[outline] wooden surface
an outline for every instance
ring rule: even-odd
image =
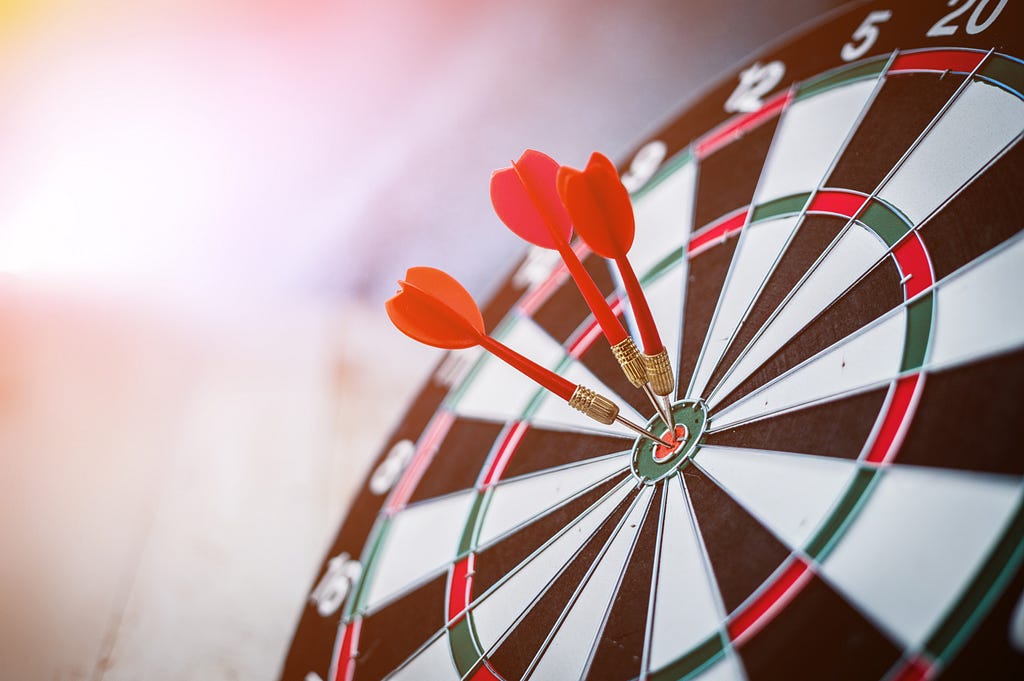
[[[104,679],[271,679],[316,565],[349,497],[394,418],[381,405],[404,403],[435,355],[412,347],[385,327],[379,311],[353,307],[337,310],[347,323],[283,313],[272,323],[257,320],[199,334],[156,319],[140,325],[137,312],[96,307],[94,303],[55,301],[24,291],[6,298],[0,320],[23,331],[4,350],[19,361],[4,376],[8,393],[0,449],[6,473],[2,506],[4,545],[21,549],[3,560],[3,659],[29,665],[17,678]],[[68,338],[75,338],[75,353],[68,353]]]

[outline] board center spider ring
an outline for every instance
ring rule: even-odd
[[[669,434],[665,425],[659,416],[654,416],[647,422],[646,427],[656,434],[677,443],[672,450],[643,438],[638,438],[632,450],[631,469],[634,475],[645,485],[651,485],[672,475],[688,465],[699,449],[701,438],[709,421],[706,406],[702,401],[688,399],[673,403],[672,410],[676,426],[674,436]]]

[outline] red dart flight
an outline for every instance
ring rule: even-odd
[[[558,194],[556,182],[559,165],[549,156],[534,150],[526,150],[511,167],[498,170],[492,174],[490,188],[492,204],[497,215],[508,228],[528,242],[542,248],[558,250],[577,286],[598,322],[625,374],[635,386],[639,387],[647,383],[645,363],[634,343],[570,245],[573,226]]]
[[[564,166],[559,169],[557,179],[557,190],[577,232],[593,251],[604,257],[615,261],[625,286],[641,336],[651,388],[663,398],[674,391],[674,379],[666,350],[659,334],[643,290],[628,258],[628,252],[633,243],[635,232],[634,214],[628,192],[622,183],[613,163],[601,153],[593,152],[584,171]]]
[[[397,328],[409,337],[431,346],[446,349],[461,349],[479,345],[567,402],[573,408],[606,425],[619,422],[639,434],[669,447],[674,446],[619,415],[619,407],[605,397],[583,386],[575,384],[516,352],[487,334],[479,308],[471,296],[460,283],[443,271],[428,267],[413,267],[408,270],[405,280],[399,281],[400,291],[385,303],[386,312]]]

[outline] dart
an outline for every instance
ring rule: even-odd
[[[557,177],[557,191],[577,232],[594,252],[615,262],[624,283],[642,340],[648,383],[643,386],[645,390],[652,391],[661,397],[662,407],[659,412],[671,428],[671,410],[668,397],[674,390],[674,379],[669,358],[655,323],[645,295],[628,257],[635,233],[635,220],[628,191],[622,183],[613,163],[604,155],[594,151],[583,171],[564,166],[559,169]]]
[[[428,267],[415,267],[408,270],[405,279],[399,281],[400,291],[385,303],[386,312],[394,325],[407,336],[428,345],[444,349],[463,349],[478,345],[566,401],[570,407],[605,425],[618,422],[642,436],[671,448],[675,446],[619,415],[620,408],[609,399],[581,385],[577,385],[516,352],[487,334],[480,310],[468,291],[451,276],[440,270]]]
[[[492,204],[497,215],[507,227],[527,242],[539,247],[558,251],[578,288],[597,321],[625,375],[634,386],[640,388],[647,384],[647,370],[643,357],[578,257],[569,244],[573,226],[557,192],[556,181],[559,166],[551,157],[534,150],[526,150],[511,167],[498,170],[492,174],[490,188]],[[661,413],[661,404],[648,394],[655,408]],[[663,420],[668,424],[669,418],[662,413]]]

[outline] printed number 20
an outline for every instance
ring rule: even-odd
[[[965,31],[969,34],[974,35],[983,32],[993,24],[1007,4],[1007,0],[999,0],[986,19],[982,20],[981,16],[989,4],[991,0],[980,0],[965,24]],[[975,4],[976,0],[967,0],[961,6],[944,16],[930,28],[926,34],[927,37],[937,37],[954,35],[959,28],[958,24],[951,25],[950,22],[965,13]],[[956,5],[959,0],[950,0],[946,5],[952,7]]]

